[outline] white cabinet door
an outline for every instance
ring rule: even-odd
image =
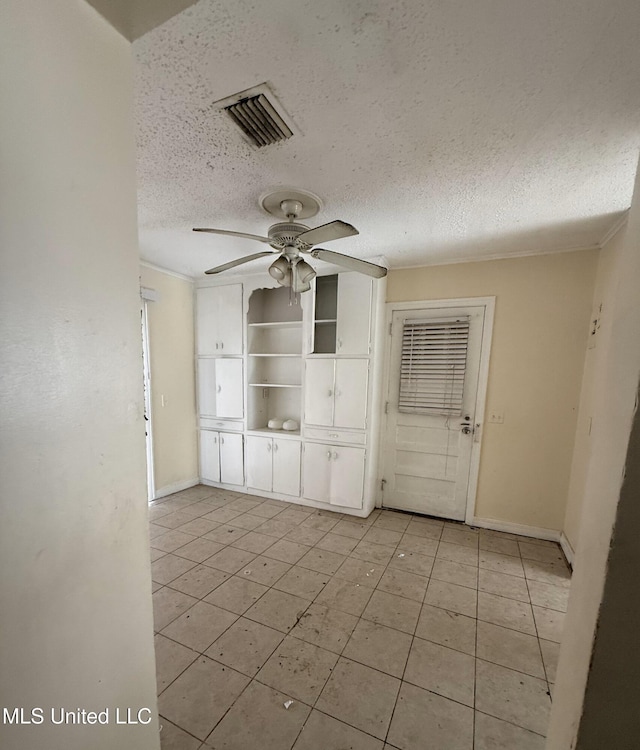
[[[334,359],[307,359],[306,364],[305,389],[305,420],[306,424],[329,426],[333,426],[334,382]]]
[[[242,284],[235,284],[216,288],[218,295],[217,305],[218,309],[218,338],[219,348],[218,353],[226,355],[242,355],[242,323],[243,319],[242,300]]]
[[[200,478],[206,480],[216,482],[220,481],[219,442],[219,434],[214,431],[200,430]]]
[[[216,344],[218,340],[217,328],[218,314],[218,301],[217,290],[214,288],[200,288],[196,290],[196,351],[199,356],[203,356],[216,354]]]
[[[366,425],[367,396],[368,386],[368,359],[338,359],[335,364],[335,402],[333,426],[342,428],[365,429]]]
[[[303,468],[304,474],[304,497],[308,499],[323,502],[329,502],[330,494],[331,470],[331,446],[318,443],[306,443],[304,450]]]
[[[322,446],[331,452],[330,464],[331,468],[329,497],[331,504],[347,507],[356,508],[362,508],[365,459],[365,450],[361,448],[334,446]]]
[[[242,418],[244,413],[243,404],[243,361],[239,359],[232,359],[220,358],[215,360],[216,400],[216,417]]]
[[[225,433],[219,433],[220,465],[220,481],[227,484],[240,485],[244,484],[243,436],[243,434]]]
[[[196,315],[197,329],[196,333],[197,355],[202,356],[219,354],[242,355],[242,322],[243,318],[242,303],[242,284],[235,284],[226,286],[199,288],[196,292]]]
[[[246,452],[247,486],[250,488],[267,491],[272,491],[272,439],[265,437],[247,436],[246,441]]]
[[[274,438],[272,454],[273,465],[273,492],[300,497],[300,486],[301,442]]]
[[[336,353],[348,355],[365,355],[369,354],[372,283],[372,278],[356,273],[341,273],[338,277]]]
[[[198,412],[200,416],[207,417],[216,417],[216,360],[212,359],[199,359],[197,363],[198,406]]]

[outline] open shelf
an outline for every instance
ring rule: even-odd
[[[302,326],[302,321],[277,321],[273,322],[262,322],[248,323],[249,327],[256,328],[298,328]]]
[[[251,387],[274,388],[301,388],[301,384],[296,384],[274,383],[250,383],[249,386]]]
[[[251,434],[266,435],[273,437],[300,437],[301,432],[298,430],[271,429],[265,426],[264,426],[246,431]]]
[[[289,358],[301,358],[301,354],[277,353],[250,353],[249,356],[254,357],[268,357]]]

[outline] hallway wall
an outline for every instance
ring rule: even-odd
[[[0,452],[2,456],[0,531],[0,704],[10,709],[23,707],[27,720],[33,707],[43,708],[45,721],[39,725],[0,725],[2,749],[48,748],[52,750],[111,750],[117,748],[158,749],[145,467],[132,72],[131,45],[82,0],[4,0],[0,5],[0,159],[0,318],[2,347]],[[111,711],[108,725],[71,724],[51,725],[50,710]],[[115,708],[151,709],[149,725],[115,725]]]

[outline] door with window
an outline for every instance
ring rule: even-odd
[[[488,342],[484,333],[486,308],[481,306],[412,309],[397,309],[392,312],[386,427],[384,438],[383,485],[383,506],[461,521],[466,517],[472,453],[475,444],[479,449],[480,429],[476,416],[483,341]]]

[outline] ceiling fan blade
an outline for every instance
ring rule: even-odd
[[[299,234],[297,239],[309,245],[314,245],[329,241],[359,234],[358,230],[348,223],[338,220],[336,220]]]
[[[278,251],[264,251],[259,253],[254,254],[240,258],[210,269],[206,270],[204,274],[216,274],[265,256],[276,254],[278,254]]]
[[[350,270],[354,271],[376,278],[381,278],[387,275],[387,269],[381,266],[372,263],[348,256],[319,248],[310,251],[312,257],[341,266]]]
[[[241,232],[211,228],[194,228],[193,231],[233,236],[235,236],[255,240],[268,244],[271,242],[270,238]]]

